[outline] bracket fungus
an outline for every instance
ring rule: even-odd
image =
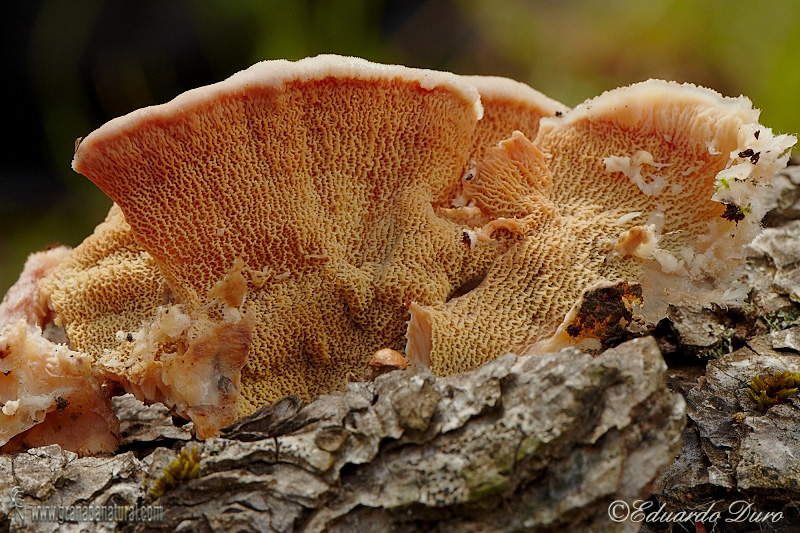
[[[633,320],[634,311],[650,322],[662,317],[669,302],[736,303],[744,296],[733,284],[744,246],[758,231],[771,176],[785,164],[794,139],[763,127],[747,98],[726,99],[707,89],[654,80],[609,92],[572,110],[515,81],[374,64],[355,58],[321,56],[295,62],[265,61],[216,84],[189,91],[169,102],[114,119],[81,140],[72,165],[116,202],[103,224],[29,290],[31,303],[47,309],[23,334],[49,344],[40,331],[51,319],[67,333],[70,351],[83,356],[93,369],[83,379],[124,388],[147,402],[162,402],[193,422],[200,438],[216,435],[223,426],[289,393],[309,397],[342,388],[349,379],[369,376],[369,363],[377,350],[403,350],[410,363],[429,365],[439,374],[463,371],[508,352],[555,349],[567,343],[599,348],[603,331]],[[726,205],[747,206],[748,215],[734,221],[724,217]],[[608,314],[598,295],[614,293],[617,307]]]
[[[758,113],[746,97],[726,98],[710,90],[688,84],[651,80],[605,93],[556,118],[543,118],[537,135],[532,141],[517,132],[490,151],[477,167],[476,175],[464,189],[464,203],[478,208],[473,221],[481,238],[501,237],[507,244],[478,287],[460,298],[431,305],[412,305],[406,354],[411,362],[430,364],[435,372],[447,374],[469,368],[509,351],[554,350],[572,343],[591,350],[603,346],[602,334],[584,314],[586,300],[594,291],[613,286],[638,285],[637,293],[620,298],[618,307],[632,308],[651,324],[665,316],[668,304],[741,304],[747,290],[735,282],[738,270],[745,257],[745,246],[756,236],[772,195],[769,186],[772,176],[786,164],[795,137],[776,134],[758,123]],[[747,206],[748,215],[736,220],[726,216],[727,205]]]

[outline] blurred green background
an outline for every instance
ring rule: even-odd
[[[146,105],[165,102],[186,89],[218,81],[259,60],[273,58],[297,59],[320,53],[357,55],[372,60],[472,74],[494,74],[518,79],[571,106],[611,88],[653,77],[695,82],[731,96],[746,94],[762,111],[762,122],[780,132],[800,132],[800,2],[796,0],[735,1],[731,0],[572,0],[291,1],[255,0],[28,0],[2,3],[0,21],[4,77],[12,95],[4,105],[2,156],[0,163],[0,295],[14,282],[28,253],[57,242],[76,246],[104,216],[111,202],[86,179],[70,171],[74,142],[109,119]]]

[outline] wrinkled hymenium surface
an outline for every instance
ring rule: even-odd
[[[604,317],[599,301],[610,295],[651,321],[661,318],[669,302],[736,304],[745,294],[731,282],[767,206],[769,178],[785,164],[793,140],[762,127],[747,98],[730,99],[694,86],[652,81],[612,91],[571,110],[517,82],[373,64],[359,59],[325,56],[294,62],[262,62],[218,84],[190,91],[170,102],[114,119],[81,141],[72,165],[116,201],[104,223],[49,272],[17,290],[31,320],[0,337],[16,344],[11,331],[42,347],[6,357],[20,360],[63,349],[40,333],[51,320],[66,330],[70,352],[86,358],[92,370],[81,377],[98,390],[114,382],[147,401],[162,401],[193,421],[201,437],[283,395],[293,393],[306,397],[340,388],[350,379],[364,376],[372,353],[383,348],[403,350],[412,362],[430,365],[436,373],[461,372],[507,352],[555,349],[569,343],[600,348],[606,331],[629,319],[630,313]],[[13,393],[0,389],[7,436],[33,426],[6,413],[31,393],[21,381]]]

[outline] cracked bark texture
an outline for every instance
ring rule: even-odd
[[[351,384],[343,393],[320,397],[305,407],[291,396],[232,426],[226,436],[201,442],[201,477],[176,486],[156,502],[166,510],[165,522],[145,524],[119,524],[123,530],[232,531],[504,531],[533,530],[635,531],[635,525],[609,523],[606,506],[613,500],[647,497],[649,485],[678,451],[684,420],[684,401],[667,390],[664,379],[665,364],[653,338],[632,340],[595,357],[570,349],[558,353],[523,357],[505,356],[469,373],[438,379],[425,369],[391,372],[371,382]],[[80,458],[53,446],[0,458],[0,495],[15,485],[23,487],[26,504],[68,502],[107,504],[108,498],[144,503],[143,477],[153,477],[178,454],[163,447],[140,461],[131,451],[110,457]],[[5,501],[1,509],[13,531],[18,525]],[[64,530],[88,527],[100,530],[114,525],[66,524]],[[39,531],[54,531],[57,524],[42,524]],[[37,474],[22,474],[36,464]]]
[[[800,400],[796,395],[762,413],[748,396],[747,387],[755,375],[768,376],[776,372],[800,372],[800,219],[800,167],[796,164],[782,171],[778,206],[765,217],[766,229],[752,244],[744,279],[751,288],[750,305],[740,309],[691,311],[675,310],[670,314],[672,335],[660,338],[659,343],[670,366],[667,376],[671,389],[681,393],[687,400],[687,425],[684,431],[682,448],[676,459],[660,476],[653,488],[654,509],[664,504],[666,511],[704,510],[714,501],[716,511],[726,511],[733,502],[744,501],[753,505],[743,522],[725,522],[740,515],[724,512],[718,521],[704,524],[705,530],[718,533],[781,532],[800,532]],[[642,532],[695,531],[695,523],[679,524],[645,523]],[[779,512],[784,516],[778,521],[753,522],[758,513]]]
[[[663,504],[666,511],[704,510],[714,501],[716,510],[723,513],[718,521],[704,525],[707,530],[721,533],[758,531],[765,532],[800,532],[800,401],[796,396],[761,413],[746,392],[750,380],[757,375],[765,376],[777,372],[800,372],[800,357],[794,352],[780,353],[767,346],[768,334],[751,340],[757,351],[747,346],[708,363],[704,376],[692,382],[677,383],[671,378],[674,388],[683,388],[687,403],[687,426],[684,431],[682,448],[676,459],[659,477],[653,488],[653,510]],[[737,500],[752,504],[752,511],[741,515],[743,522],[724,522],[739,518],[739,513],[724,513]],[[780,521],[751,522],[759,513],[782,512]],[[646,524],[642,532],[673,531],[664,524]],[[694,528],[694,522],[682,526]]]

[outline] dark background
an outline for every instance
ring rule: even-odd
[[[800,131],[800,4],[795,0],[740,1],[736,0],[613,0],[597,1],[519,0],[341,1],[149,0],[20,0],[2,2],[0,9],[0,42],[6,87],[2,118],[2,158],[0,162],[0,295],[15,280],[27,254],[54,242],[77,245],[103,218],[111,203],[87,180],[69,169],[75,141],[108,120],[143,106],[164,102],[190,88],[219,81],[259,60],[277,58],[297,59],[320,53],[357,55],[374,61],[453,71],[464,74],[496,74],[520,79],[570,107],[605,90],[653,77],[695,82],[732,96],[747,94],[762,111],[762,122],[780,132]]]

